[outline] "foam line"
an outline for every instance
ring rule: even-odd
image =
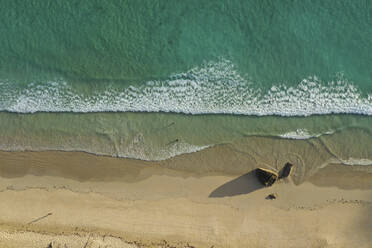
[[[173,112],[192,114],[204,114],[215,113],[253,115],[261,116],[268,115],[293,116],[305,116],[317,114],[325,114],[340,113],[372,115],[372,94],[363,96],[357,86],[344,79],[325,83],[315,77],[304,78],[296,87],[291,87],[284,84],[277,84],[266,90],[259,89],[251,82],[239,74],[230,61],[225,60],[213,63],[207,63],[183,73],[172,75],[165,81],[150,81],[139,86],[130,86],[120,90],[109,85],[102,91],[93,90],[87,94],[80,93],[73,85],[66,82],[49,82],[41,84],[29,83],[26,88],[21,88],[10,82],[4,81],[0,83],[0,110],[5,111],[25,113],[42,112]]]
[[[147,146],[137,147],[134,149],[130,146],[126,149],[121,150],[114,154],[109,153],[105,152],[92,148],[83,145],[79,148],[74,148],[58,147],[58,145],[50,148],[42,146],[36,147],[25,146],[19,145],[0,144],[0,151],[49,151],[84,152],[102,156],[110,156],[123,158],[127,158],[138,159],[146,161],[159,161],[168,159],[179,155],[192,153],[197,152],[211,147],[214,145],[199,146],[193,145],[183,142],[179,142],[166,147],[158,147],[156,148]]]

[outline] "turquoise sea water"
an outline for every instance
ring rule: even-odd
[[[258,0],[148,1],[87,1],[2,0],[0,12],[0,93],[0,148],[4,150],[80,150],[103,154],[152,160],[158,160],[220,144],[239,142],[252,136],[260,136],[287,139],[315,139],[344,132],[351,136],[358,132],[366,132],[367,142],[350,144],[340,142],[340,159],[372,159],[372,155],[366,151],[372,130],[372,2],[367,0],[271,1]],[[172,131],[164,135],[154,134],[153,129],[170,126]],[[159,112],[180,113],[167,115]]]

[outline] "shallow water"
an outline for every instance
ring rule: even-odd
[[[277,140],[300,141],[320,141],[331,147],[336,159],[347,160],[351,158],[358,159],[372,159],[370,152],[371,148],[370,140],[372,135],[370,122],[372,117],[356,115],[325,115],[305,117],[280,117],[268,116],[264,117],[224,115],[194,115],[155,113],[91,113],[87,114],[67,113],[48,113],[20,114],[1,112],[0,117],[0,137],[2,150],[68,150],[85,151],[91,153],[148,160],[163,160],[180,154],[194,152],[218,145],[223,145],[227,144],[237,146],[254,138],[266,138],[268,142]],[[358,138],[363,133],[363,139]]]
[[[186,153],[194,152],[218,145],[241,147],[260,136],[269,139],[272,146],[278,139],[304,147],[314,140],[321,143],[317,149],[332,155],[318,162],[334,159],[344,164],[368,164],[371,159],[372,97],[372,30],[372,5],[367,1],[252,1],[230,0],[221,2],[211,1],[69,1],[59,2],[4,0],[0,12],[0,112],[0,149],[5,150],[77,150],[100,154],[149,160],[162,160]],[[263,149],[270,150],[270,144]]]

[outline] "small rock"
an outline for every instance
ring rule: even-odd
[[[273,194],[269,194],[265,199],[269,200],[273,200],[277,198],[277,194],[275,193],[271,193]]]

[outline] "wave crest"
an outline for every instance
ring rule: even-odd
[[[253,115],[261,116],[266,115],[297,116],[306,116],[316,114],[344,113],[372,115],[372,95],[363,96],[357,86],[343,79],[326,83],[321,82],[317,77],[310,77],[301,81],[297,86],[292,87],[281,84],[277,84],[266,90],[258,88],[250,81],[241,76],[230,61],[222,60],[218,62],[206,63],[200,67],[196,67],[186,72],[172,75],[165,81],[151,81],[139,86],[130,86],[119,90],[112,85],[106,87],[103,91],[93,90],[87,94],[78,91],[73,85],[66,82],[51,82],[40,84],[30,83],[24,89],[6,81],[0,83],[0,110],[14,112],[30,113],[35,112],[170,112],[193,114],[204,114],[215,113]]]

